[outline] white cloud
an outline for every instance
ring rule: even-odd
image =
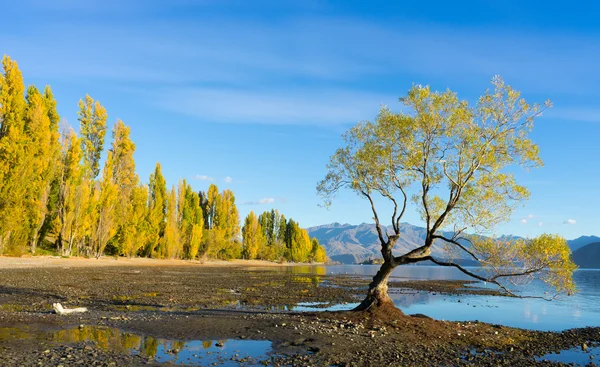
[[[567,220],[562,223],[572,225],[576,224],[576,220],[573,219],[569,219]]]
[[[197,175],[196,174],[195,179],[203,181],[214,181],[214,178],[209,176],[203,175]]]
[[[524,224],[528,223],[527,222],[527,219],[523,218],[522,220],[521,218],[521,223]]]
[[[542,227],[543,226],[543,222],[539,221],[541,222],[538,222],[538,227]]]
[[[258,205],[271,204],[275,202],[275,198],[270,198],[270,197],[268,198],[263,198],[256,201],[247,201],[242,203],[242,205]]]
[[[224,182],[227,183],[232,183],[233,180],[232,179],[230,176],[226,176],[224,179]]]
[[[380,105],[391,104],[395,109],[399,107],[396,96],[345,89],[321,88],[317,90],[309,88],[293,89],[262,90],[242,88],[204,87],[193,87],[181,88],[174,89],[165,89],[159,97],[158,103],[161,107],[170,111],[214,122],[233,123],[288,124],[329,125],[354,124],[358,121],[372,118],[376,115]]]
[[[533,214],[529,214],[527,218],[530,219],[534,218],[535,216]]]

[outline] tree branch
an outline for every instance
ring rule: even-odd
[[[446,237],[439,235],[434,235],[431,237],[435,240],[436,239],[440,239],[444,241],[452,244],[455,245],[467,253],[475,260],[481,262],[482,260],[478,258],[475,254],[466,248],[466,247],[455,240],[446,238]]]
[[[372,211],[374,215],[374,219],[376,224],[376,227],[378,234],[382,247],[382,251],[383,253],[383,249],[387,250],[387,241],[384,240],[384,237],[381,229],[380,222],[378,218],[378,215],[373,201],[371,197],[367,192],[363,190],[363,191],[360,192],[370,201]]]
[[[533,270],[531,269],[525,272],[520,273],[502,274],[497,275],[491,278],[486,278],[470,271],[455,263],[439,261],[430,256],[422,259],[424,260],[429,260],[437,265],[447,267],[452,267],[456,268],[463,273],[473,278],[477,279],[481,281],[490,283],[494,284],[500,288],[509,295],[513,297],[522,298],[530,298],[543,299],[548,301],[557,296],[555,296],[550,299],[540,296],[525,296],[516,294],[509,289],[498,281],[497,279],[501,277],[517,276],[526,275],[540,270],[542,269]]]

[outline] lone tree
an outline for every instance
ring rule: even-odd
[[[493,89],[485,92],[473,107],[451,91],[437,92],[417,84],[400,100],[408,113],[395,113],[383,106],[374,122],[359,123],[344,135],[345,145],[331,157],[326,178],[318,184],[318,191],[328,205],[341,188],[348,188],[367,199],[373,213],[384,262],[370,284],[367,295],[356,310],[394,306],[388,294],[387,280],[397,266],[429,260],[440,266],[453,267],[476,279],[497,285],[505,292],[510,293],[509,282],[517,283],[537,277],[556,289],[557,293],[571,293],[575,290],[572,274],[576,267],[570,258],[570,251],[565,240],[559,236],[545,235],[529,240],[509,241],[476,235],[491,232],[496,225],[509,219],[514,207],[529,197],[529,191],[517,183],[512,172],[515,166],[527,169],[542,165],[537,146],[528,137],[535,118],[552,105],[549,100],[543,106],[529,104],[498,76],[492,79]],[[411,202],[427,226],[424,244],[404,254],[394,254],[393,249],[401,235],[400,220]],[[391,234],[382,224],[376,205],[377,198],[387,200],[393,207],[391,218]],[[455,261],[461,254],[481,263],[479,270],[466,269]],[[447,257],[433,258],[431,249],[435,242],[443,244]]]

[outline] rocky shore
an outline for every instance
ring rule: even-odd
[[[143,365],[302,366],[553,366],[562,364],[542,360],[544,355],[573,348],[591,350],[600,343],[600,328],[575,329],[558,333],[531,331],[475,322],[456,322],[438,321],[419,315],[343,312],[293,312],[299,302],[314,302],[325,305],[357,302],[369,280],[354,276],[330,275],[319,269],[283,268],[176,266],[128,266],[0,269],[0,366],[139,366]],[[482,290],[464,282],[412,281],[391,284],[395,291],[414,290],[454,294],[460,293],[489,294],[489,290]],[[88,307],[88,313],[62,316],[54,314],[51,304],[59,301],[67,307]],[[594,353],[588,353],[590,358],[584,365],[595,365]],[[263,342],[245,348],[245,341]]]

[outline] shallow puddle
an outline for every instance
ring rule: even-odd
[[[573,363],[580,366],[585,366],[592,362],[596,363],[600,358],[600,346],[596,347],[588,348],[584,351],[581,347],[574,348],[566,350],[560,351],[560,353],[550,353],[541,357],[536,358],[539,361],[546,361],[568,363]]]
[[[44,340],[50,344],[67,345],[77,343],[92,343],[97,348],[105,351],[123,354],[134,354],[149,357],[157,362],[193,366],[264,366],[263,361],[270,361],[272,356],[276,356],[272,351],[272,341],[226,339],[222,340],[171,340],[136,334],[121,330],[117,328],[89,326],[82,326],[73,328],[44,333],[38,331],[34,332],[17,328],[0,328],[0,340],[14,340],[31,339]]]

